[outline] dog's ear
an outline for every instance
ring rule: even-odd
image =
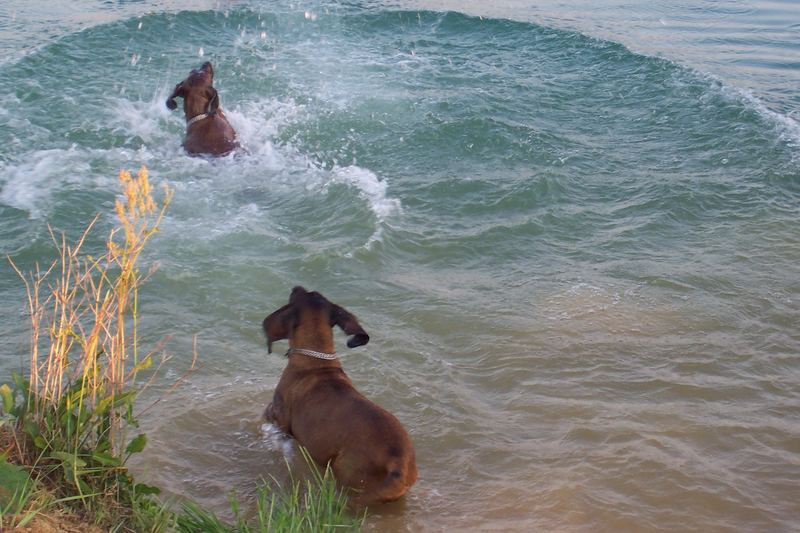
[[[267,338],[268,353],[272,353],[272,342],[288,339],[295,320],[295,313],[290,303],[281,308],[272,313],[263,320],[262,326]]]
[[[331,323],[340,327],[347,335],[351,336],[346,343],[349,348],[353,348],[367,344],[369,340],[369,336],[360,325],[355,316],[338,305],[332,304],[331,315]]]
[[[184,87],[182,82],[177,84],[174,89],[172,93],[166,101],[166,105],[168,109],[173,110],[177,109],[177,104],[175,100],[176,97],[184,97],[185,91]]]
[[[217,90],[210,86],[207,90],[207,95],[209,99],[208,103],[206,107],[206,114],[212,115],[216,113],[219,108],[219,96]]]

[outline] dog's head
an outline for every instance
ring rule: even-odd
[[[288,304],[275,311],[265,318],[262,325],[267,338],[268,346],[268,352],[272,354],[272,343],[284,339],[292,339],[297,336],[330,335],[332,326],[339,326],[349,337],[347,346],[352,348],[364,345],[369,341],[369,336],[360,325],[355,316],[343,308],[331,302],[318,292],[308,292],[302,286],[293,287]]]
[[[212,114],[216,112],[219,107],[219,95],[212,85],[214,72],[210,62],[206,62],[200,68],[192,70],[186,79],[176,85],[172,93],[166,101],[166,106],[171,110],[177,109],[175,98],[180,97],[184,99],[184,109],[187,119],[203,113]]]

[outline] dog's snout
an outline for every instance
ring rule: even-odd
[[[185,82],[191,85],[204,85],[211,82],[214,76],[213,68],[211,62],[207,61],[197,68],[190,71],[190,73]]]
[[[315,291],[307,291],[303,286],[297,286],[292,289],[289,301],[291,305],[295,305],[303,307],[320,308],[331,305],[329,301],[321,294]]]
[[[289,302],[294,303],[308,294],[308,291],[304,287],[300,286],[295,286],[290,293],[290,297]]]
[[[207,62],[203,63],[200,68],[199,70],[213,77],[213,68],[211,62],[207,61]]]

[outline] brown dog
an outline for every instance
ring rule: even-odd
[[[182,97],[183,101],[186,120],[186,135],[182,146],[189,155],[203,155],[220,156],[228,154],[239,146],[236,137],[236,133],[229,123],[219,105],[219,95],[212,85],[213,81],[213,68],[210,62],[206,62],[198,69],[192,70],[187,78],[178,84],[165,103],[171,111],[177,108],[176,97]]]
[[[314,460],[322,465],[330,464],[337,480],[357,493],[354,503],[359,506],[396,500],[405,494],[418,478],[412,442],[401,423],[391,414],[367,399],[355,389],[334,352],[332,326],[337,325],[348,335],[353,335],[346,344],[351,348],[367,344],[369,337],[352,314],[329,301],[318,292],[308,292],[302,287],[295,287],[291,293],[289,303],[268,316],[263,322],[270,354],[273,342],[289,338],[288,362],[275,391],[272,403],[266,409],[265,416],[307,449]]]

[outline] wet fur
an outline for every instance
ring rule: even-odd
[[[187,122],[194,117],[204,114],[209,116],[188,126],[183,144],[184,148],[189,155],[199,155],[222,156],[227,154],[239,147],[235,131],[229,123],[219,104],[219,96],[213,85],[213,68],[210,62],[206,62],[198,69],[192,70],[185,80],[177,84],[166,102],[167,107],[172,110],[177,108],[176,98],[183,98],[184,114]]]
[[[337,360],[323,360],[299,354],[292,354],[276,388],[272,403],[266,408],[265,417],[298,441],[320,465],[330,464],[339,482],[355,491],[354,505],[359,506],[392,501],[401,498],[416,481],[417,471],[412,443],[401,423],[390,413],[369,400],[356,390]],[[288,338],[290,347],[334,353],[332,327],[336,325],[352,336],[347,344],[351,348],[368,343],[369,337],[352,314],[327,300],[321,294],[296,287],[292,291],[289,304],[270,314],[263,323],[270,353],[273,342]]]

